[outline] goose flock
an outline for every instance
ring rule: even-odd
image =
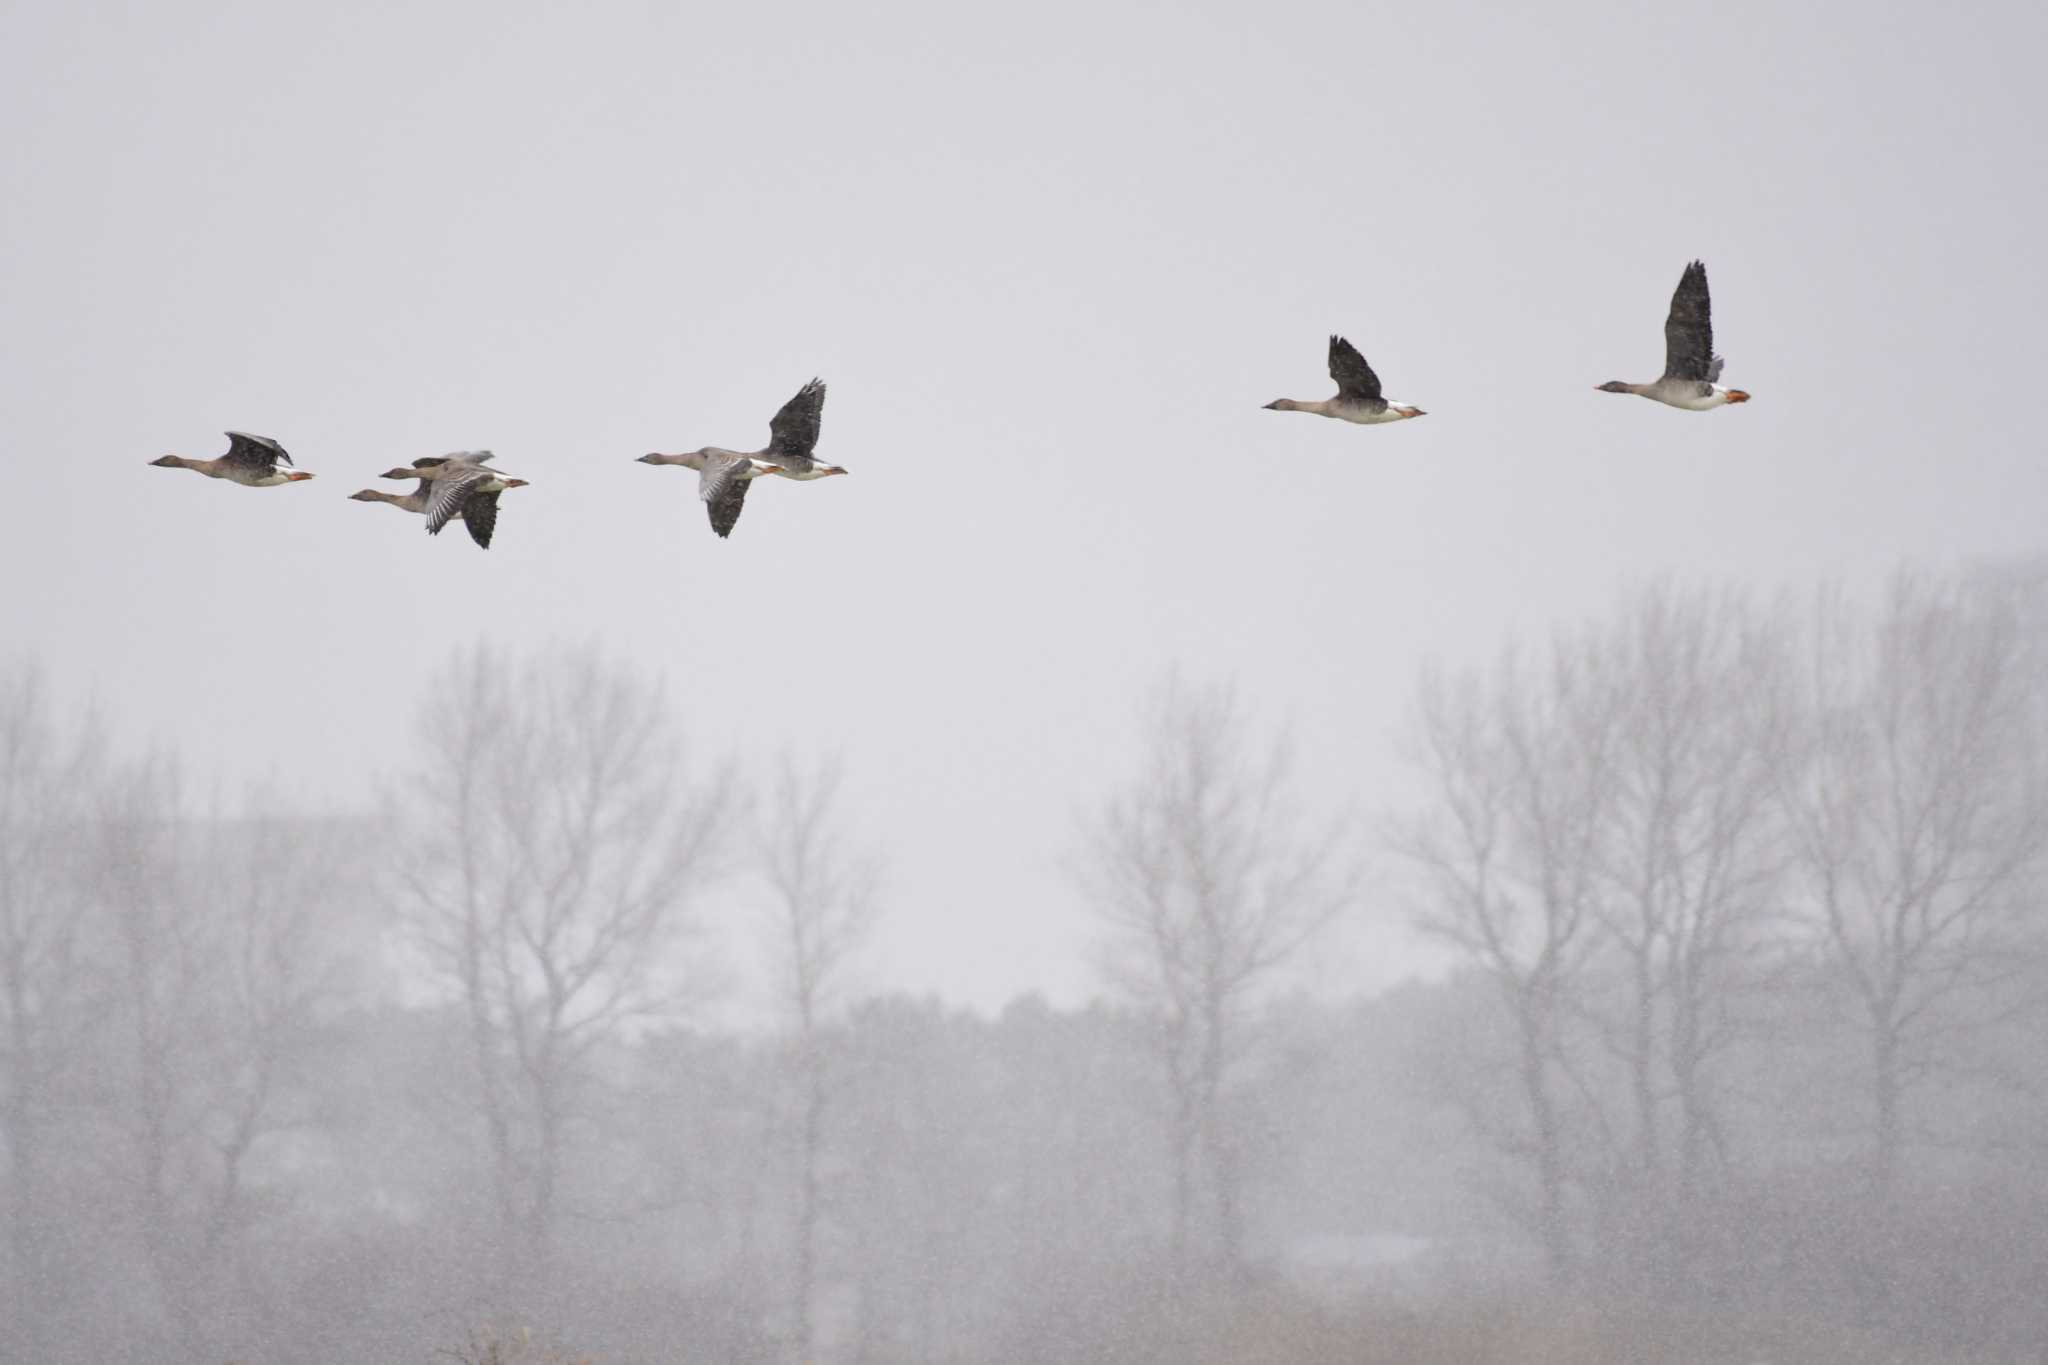
[[[816,458],[826,385],[814,377],[771,418],[769,444],[756,451],[739,451],[713,446],[673,454],[651,453],[638,457],[640,464],[682,466],[698,473],[698,492],[716,536],[727,538],[738,520],[752,481],[768,475],[805,483],[849,471]],[[478,547],[491,545],[501,494],[529,483],[491,467],[492,452],[485,450],[422,458],[383,473],[383,479],[414,482],[412,491],[400,495],[368,487],[351,495],[351,500],[385,503],[424,517],[428,534],[437,534],[458,516]],[[1597,386],[1597,391],[1639,395],[1686,411],[1702,411],[1750,400],[1747,392],[1718,385],[1724,359],[1714,353],[1709,289],[1704,264],[1696,260],[1687,266],[1673,295],[1665,324],[1666,360],[1663,375],[1648,384],[1614,380]],[[1380,380],[1361,352],[1341,335],[1329,337],[1328,368],[1338,392],[1328,400],[1279,399],[1265,405],[1270,410],[1307,412],[1364,426],[1426,416],[1424,409],[1385,398]],[[268,487],[312,479],[312,473],[278,468],[293,461],[276,439],[229,431],[229,452],[212,460],[166,455],[150,463],[158,467],[182,468],[250,487]]]

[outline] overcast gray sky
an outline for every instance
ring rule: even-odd
[[[231,779],[274,776],[307,801],[354,807],[407,758],[412,694],[458,643],[588,642],[665,673],[711,746],[845,750],[860,821],[891,862],[893,896],[874,976],[982,1005],[1034,986],[1071,1000],[1089,989],[1086,923],[1060,864],[1080,812],[1131,765],[1131,708],[1164,667],[1236,681],[1264,714],[1295,725],[1313,798],[1371,808],[1398,771],[1391,751],[1418,663],[1483,656],[1507,636],[1602,610],[1622,583],[1667,570],[1773,586],[2040,549],[2043,517],[2043,20],[2040,6],[1033,5],[56,5],[0,6],[0,378],[9,479],[0,515],[8,642],[102,703],[131,737],[173,744]],[[688,472],[632,464],[643,451],[759,444],[772,411],[815,373],[831,383],[820,450],[852,478],[757,489],[731,541],[711,537]],[[534,486],[508,497],[491,552],[345,497],[397,460],[483,445]],[[1669,292],[1691,257],[1710,265],[1719,346],[1750,405],[1697,416],[1591,391],[1602,380],[1655,377]],[[1272,397],[1325,397],[1324,335],[1344,331],[1422,420],[1376,430],[1260,409]],[[145,466],[157,454],[218,455],[227,426],[278,436],[316,480],[257,492]],[[1325,972],[1372,985],[1411,962],[1393,934],[1361,932]]]

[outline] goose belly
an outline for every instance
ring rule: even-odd
[[[1386,407],[1375,410],[1361,407],[1347,406],[1334,409],[1328,414],[1355,424],[1372,425],[1404,420],[1400,409],[1406,405],[1389,401]]]
[[[1688,384],[1678,390],[1663,389],[1648,395],[1670,406],[1692,411],[1703,411],[1725,405],[1727,401],[1727,390],[1715,387],[1705,394],[1700,394],[1695,386]]]

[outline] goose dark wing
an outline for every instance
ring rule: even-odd
[[[225,433],[231,442],[230,449],[222,458],[234,465],[267,473],[274,472],[279,461],[288,465],[293,463],[284,448],[274,439],[240,432],[229,431]]]
[[[1695,260],[1686,269],[1674,293],[1665,327],[1667,357],[1664,378],[1710,383],[1714,359],[1709,289],[1704,264]]]
[[[1329,345],[1329,371],[1338,386],[1340,397],[1368,403],[1384,404],[1380,380],[1359,351],[1341,335],[1331,335]]]
[[[460,450],[443,456],[419,457],[412,462],[412,468],[428,468],[437,467],[451,462],[481,464],[494,459],[494,452],[487,450],[465,452]]]
[[[771,421],[771,440],[765,453],[781,462],[808,465],[820,434],[822,407],[827,385],[815,377],[783,406]]]
[[[498,504],[501,494],[497,492],[478,492],[469,495],[462,505],[462,516],[466,529],[479,547],[486,549],[490,547],[498,512]]]
[[[747,477],[748,461],[744,455],[735,455],[708,461],[700,471],[700,497],[706,505],[712,530],[722,538],[728,536],[740,515],[751,479]]]
[[[728,536],[739,517],[751,480],[745,479],[735,479],[718,499],[708,502],[707,507],[710,523],[716,534],[723,538]]]
[[[476,485],[491,478],[490,471],[474,467],[446,473],[428,483],[428,496],[424,510],[429,534],[437,534],[450,521],[464,512]]]

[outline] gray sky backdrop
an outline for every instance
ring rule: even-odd
[[[1295,725],[1313,798],[1371,809],[1400,775],[1392,750],[1419,662],[1481,658],[1506,637],[1604,610],[1621,584],[1668,570],[1776,586],[2039,549],[2043,521],[2044,19],[2038,5],[959,5],[13,4],[0,6],[0,393],[8,477],[0,518],[7,640],[101,703],[131,738],[175,745],[230,781],[273,777],[304,802],[356,807],[407,758],[414,693],[457,643],[588,642],[665,673],[703,741],[752,755],[842,747],[861,824],[892,863],[892,900],[873,976],[982,1005],[1034,986],[1071,1001],[1090,988],[1086,922],[1060,863],[1081,812],[1130,767],[1132,706],[1168,665],[1237,682],[1262,713]],[[814,373],[830,381],[821,451],[852,478],[757,489],[731,542],[710,536],[689,473],[632,464],[643,451],[759,444],[772,411]],[[345,497],[394,461],[482,445],[534,487],[508,497],[492,551]],[[1657,375],[1668,294],[1692,256],[1709,262],[1727,381],[1756,394],[1749,407],[1698,416],[1591,392],[1599,381]],[[1377,430],[1260,410],[1272,397],[1325,397],[1324,335],[1344,331],[1425,420]],[[144,467],[157,454],[218,455],[226,426],[277,435],[317,480],[259,492]],[[1374,985],[1416,960],[1384,921],[1325,958],[1326,978]]]

